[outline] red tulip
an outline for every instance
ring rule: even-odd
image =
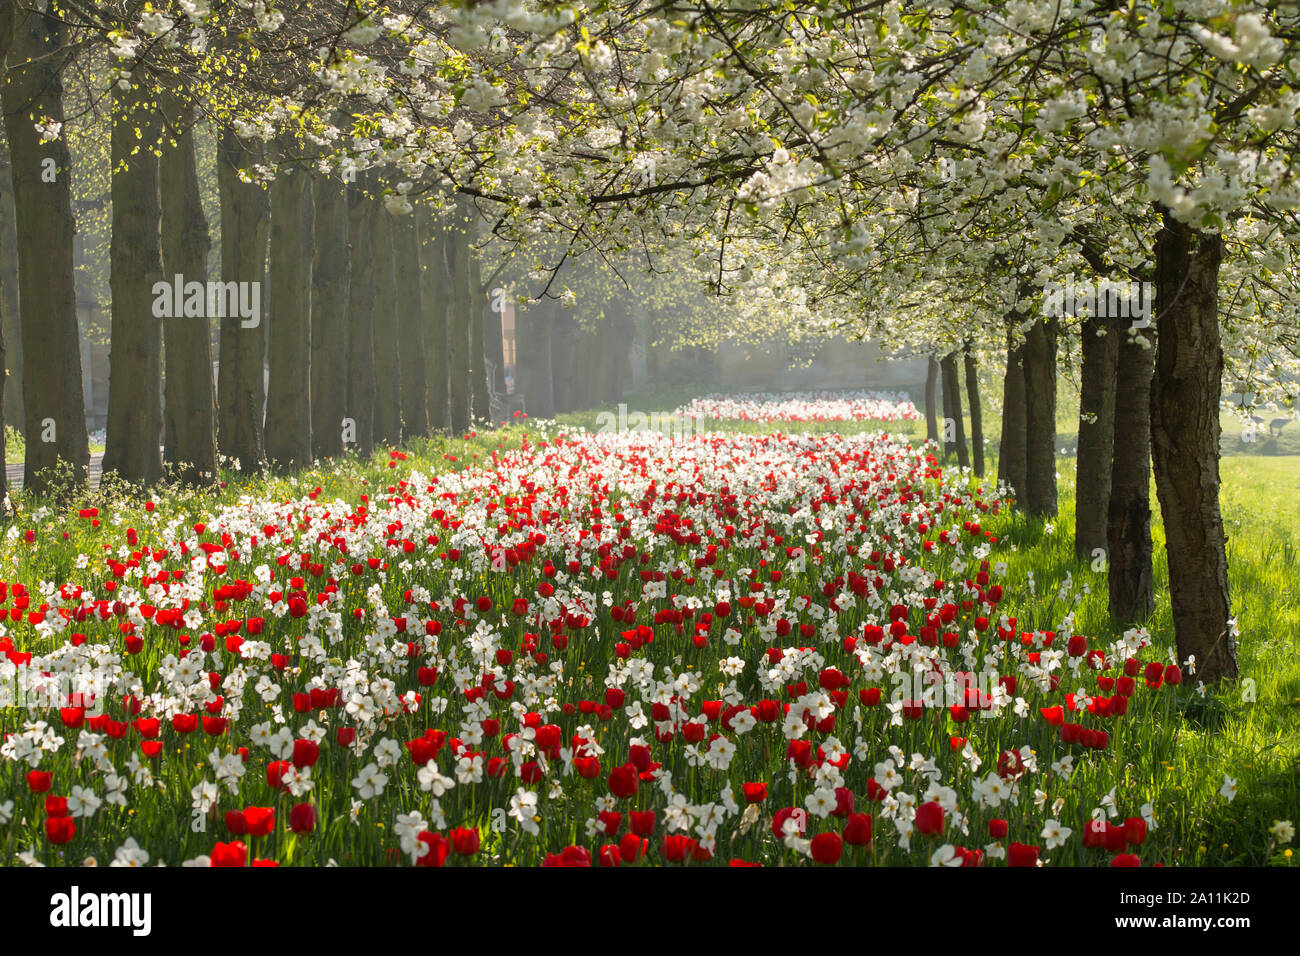
[[[289,829],[295,833],[311,833],[315,827],[315,809],[310,803],[298,803],[291,808],[289,819]]]
[[[274,809],[269,807],[247,807],[244,812],[244,819],[247,825],[247,831],[249,836],[267,836],[274,830]]]
[[[451,845],[439,834],[428,831],[423,831],[416,837],[419,841],[425,843],[429,848],[427,852],[416,860],[416,865],[424,867],[443,867]]]
[[[591,857],[589,851],[579,846],[568,846],[560,853],[558,865],[564,867],[591,867]]]
[[[768,789],[766,782],[746,782],[742,784],[742,791],[748,803],[760,803],[767,799]]]
[[[276,791],[285,789],[285,785],[283,779],[284,775],[290,770],[291,764],[286,761],[274,761],[268,765],[266,773],[266,779],[269,786]]]
[[[53,844],[66,844],[73,838],[76,832],[76,827],[74,819],[65,815],[57,817],[47,817],[44,823],[47,840]]]
[[[228,844],[220,842],[216,843],[210,856],[210,866],[215,867],[243,867],[247,859],[247,849],[244,843],[240,841],[235,841]]]
[[[614,796],[621,798],[626,798],[634,796],[638,790],[639,772],[634,764],[629,763],[613,769],[609,775],[609,789]]]
[[[779,840],[785,837],[784,824],[787,819],[793,819],[796,825],[798,834],[802,836],[806,831],[806,814],[801,810],[791,807],[780,809],[775,813],[772,824],[772,831]]]
[[[661,843],[660,852],[668,862],[683,862],[690,853],[697,841],[683,834],[675,834],[671,835],[665,835]]]
[[[826,832],[818,835],[812,839],[810,847],[812,857],[816,862],[826,865],[833,865],[840,860],[842,853],[842,841],[840,836],[832,832]]]
[[[850,813],[843,832],[844,842],[857,846],[865,846],[871,842],[873,835],[873,819],[870,813]]]
[[[647,845],[647,841],[635,833],[627,833],[621,839],[618,846],[621,863],[626,864],[634,863],[639,858],[644,855]]]
[[[916,809],[915,824],[918,831],[926,835],[943,835],[945,820],[945,812],[942,806],[937,802],[931,801],[919,805]]]
[[[1037,866],[1039,854],[1041,849],[1039,846],[1028,845],[1012,841],[1008,850],[1008,866],[1021,867],[1033,867]]]
[[[648,837],[652,835],[656,824],[656,811],[630,811],[629,816],[629,826],[633,834],[642,837]]]
[[[481,844],[481,836],[478,828],[456,828],[450,832],[450,841],[453,849],[458,855],[469,856],[478,852]]]
[[[320,751],[319,746],[315,741],[304,739],[298,739],[294,741],[292,757],[293,766],[300,768],[314,766],[319,758]]]

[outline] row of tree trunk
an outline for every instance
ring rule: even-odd
[[[928,359],[924,399],[928,439],[938,445],[941,440],[946,460],[956,456],[959,468],[973,467],[975,475],[983,476],[985,471],[984,445],[981,402],[978,377],[978,364],[969,347],[962,350],[962,366],[958,365],[958,352],[952,352],[939,359],[932,355]],[[967,444],[959,369],[964,367],[967,408],[970,418],[971,432],[969,449]],[[941,424],[936,413],[936,391],[941,393],[943,418]]]
[[[220,452],[244,471],[296,468],[355,447],[368,456],[376,446],[441,431],[461,433],[490,414],[485,342],[500,350],[499,315],[492,339],[472,248],[473,210],[464,200],[441,222],[422,203],[420,215],[393,215],[371,195],[378,183],[348,186],[292,162],[282,143],[280,173],[268,191],[240,173],[268,159],[261,144],[221,130],[216,163],[221,217],[221,300],[257,304],[251,316],[232,308],[221,318],[219,375],[215,385],[207,311],[158,314],[156,286],[181,275],[183,303],[195,282],[211,306],[207,269],[210,235],[201,200],[192,112],[178,95],[156,102],[139,81],[113,95],[110,279],[113,300],[105,472],[145,487],[171,474],[190,485],[215,482]],[[3,311],[0,367],[17,368],[0,393],[0,415],[24,414],[20,430],[28,436],[24,485],[37,495],[51,490],[60,460],[74,467],[73,488],[87,479],[89,461],[76,310],[69,156],[64,138],[42,139],[32,117],[62,120],[61,56],[67,48],[60,19],[16,13],[10,6],[0,13],[0,51],[9,65],[2,88],[6,139],[0,212],[0,307]]]
[[[1222,238],[1190,228],[1159,208],[1162,225],[1155,242],[1155,322],[1144,329],[1125,319],[1086,317],[1082,325],[1082,371],[1077,472],[1075,555],[1081,560],[1102,560],[1106,566],[1110,615],[1118,622],[1141,625],[1155,609],[1150,489],[1153,473],[1165,532],[1172,612],[1179,660],[1195,659],[1200,678],[1208,683],[1237,677],[1236,640],[1232,628],[1224,527],[1219,505],[1220,402],[1223,359],[1218,312],[1218,273],[1222,255]],[[1050,317],[1034,322],[1021,337],[1016,333],[1023,316],[1011,315],[1009,325],[999,472],[1028,513],[1044,518],[1056,514],[1055,426],[1056,321]]]
[[[552,418],[557,414],[619,402],[626,392],[630,374],[630,359],[636,336],[636,321],[628,311],[615,311],[603,319],[598,329],[584,329],[557,299],[545,299],[516,314],[517,368],[518,389],[524,399],[526,414],[536,418]]]

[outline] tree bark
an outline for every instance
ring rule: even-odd
[[[351,279],[349,251],[350,221],[346,188],[339,180],[316,173],[312,180],[314,258],[312,262],[310,327],[311,337],[310,375],[312,442],[312,455],[317,458],[337,457],[345,451],[344,431],[359,432],[355,419],[350,429],[344,420],[348,417],[349,354],[354,343],[350,341],[351,317],[349,312]]]
[[[162,282],[160,163],[154,151],[162,128],[142,76],[133,75],[131,90],[114,89],[111,141],[112,234],[110,247],[112,308],[107,432],[103,471],[137,485],[149,487],[162,478],[162,316],[155,309],[155,284]],[[174,299],[169,282],[165,298]],[[166,304],[174,309],[174,300]]]
[[[430,205],[422,203],[417,206],[421,238],[421,284],[426,364],[427,414],[431,430],[444,435],[450,433],[450,370],[447,320],[448,316],[449,274],[447,259],[447,232]]]
[[[960,468],[968,468],[970,463],[966,443],[956,353],[950,353],[941,360],[945,423],[945,440],[950,432],[950,421],[953,440],[945,442],[945,455],[956,454]]]
[[[376,376],[376,392],[374,422],[376,444],[395,447],[401,444],[401,380],[397,338],[396,287],[390,214],[379,204],[372,222],[372,251],[376,283],[375,307],[373,315],[373,336]]]
[[[202,317],[178,315],[163,320],[165,376],[164,437],[165,459],[177,479],[190,486],[213,485],[217,481],[216,442],[216,402],[209,321],[206,305]],[[208,223],[202,206],[193,133],[194,107],[183,106],[173,97],[168,100],[168,124],[171,130],[171,143],[164,142],[158,179],[162,205],[162,254],[164,275],[174,281],[179,274],[183,283],[198,282],[206,288],[211,240]]]
[[[267,328],[263,313],[267,298],[262,292],[265,280],[270,208],[267,191],[259,184],[241,181],[239,172],[263,161],[263,146],[256,141],[242,142],[231,127],[224,128],[219,141],[217,169],[221,211],[221,273],[223,283],[257,294],[257,317],[242,318],[237,310],[227,310],[220,323],[220,354],[218,376],[218,448],[221,455],[232,460],[245,475],[260,472],[264,463],[264,414],[266,399],[265,371]]]
[[[310,365],[312,290],[312,198],[310,174],[304,170],[282,167],[270,189],[271,210],[269,271],[268,384],[265,430],[266,456],[273,466],[284,471],[309,466],[312,460],[311,383]]]
[[[452,435],[462,435],[470,429],[472,411],[469,378],[470,321],[469,256],[468,217],[465,201],[458,197],[456,211],[449,224],[447,255],[449,272],[448,317],[448,349],[450,370],[450,427]]]
[[[1023,363],[1023,343],[1017,343],[1015,328],[1008,329],[1006,370],[1004,381],[1002,420],[998,459],[998,481],[1011,487],[1014,498],[1022,502],[1026,490],[1027,418],[1024,368]],[[1011,325],[1017,324],[1013,315]]]
[[[1057,512],[1055,411],[1056,393],[1057,324],[1054,318],[1048,316],[1037,322],[1027,331],[1024,352],[1026,431],[1026,485],[1024,507],[1027,513],[1042,518],[1054,516]]]
[[[925,388],[925,408],[927,431],[927,440],[934,443],[937,447],[939,443],[939,434],[937,424],[936,395],[940,370],[939,363],[932,353],[927,358],[927,374]]]
[[[1115,390],[1120,330],[1114,322],[1100,317],[1088,317],[1080,329],[1082,358],[1079,426],[1076,467],[1076,519],[1075,552],[1078,560],[1090,560],[1097,549],[1105,551],[1107,544],[1107,520],[1111,490],[1111,471],[1115,417]]]
[[[70,51],[66,26],[59,17],[48,17],[12,6],[0,13],[0,28],[8,51],[2,86],[3,108],[11,155],[19,273],[19,311],[24,349],[23,395],[26,417],[25,490],[38,496],[52,490],[58,460],[69,462],[76,486],[87,482],[90,457],[86,424],[76,309],[74,250],[75,224],[72,211],[70,180],[71,162],[65,136],[44,143],[34,124],[42,116],[60,124],[64,120],[62,70]],[[53,172],[52,180],[42,178],[48,170]]]
[[[19,307],[19,259],[11,162],[4,125],[0,122],[0,333],[5,347],[3,399],[4,421],[21,434],[25,434],[26,425],[23,399],[23,356]]]
[[[982,421],[982,411],[980,399],[977,362],[968,346],[964,352],[965,375],[971,424],[971,444],[973,455],[973,464],[975,475],[982,477],[985,472],[985,460]]]
[[[1151,393],[1152,453],[1157,491],[1166,537],[1173,622],[1179,659],[1194,657],[1199,677],[1209,684],[1238,677],[1236,642],[1232,629],[1224,527],[1219,506],[1220,481],[1219,462],[1221,384],[1224,363],[1218,316],[1218,275],[1222,254],[1222,237],[1196,231],[1162,210],[1164,221],[1156,242],[1156,297],[1159,331]]]
[[[1150,409],[1156,331],[1154,327],[1142,331],[1135,337],[1126,331],[1121,331],[1117,357],[1110,496],[1107,527],[1109,609],[1113,618],[1124,623],[1139,623],[1146,620],[1154,609],[1150,496],[1151,467],[1150,454]]]
[[[367,198],[361,187],[354,185],[347,188],[348,226],[350,274],[348,305],[348,339],[347,416],[354,423],[356,448],[363,459],[369,459],[374,452],[375,437],[376,371],[374,349],[373,313],[376,294],[375,264],[372,250],[373,220],[379,213],[378,207]]]
[[[488,298],[483,284],[477,255],[471,244],[468,248],[468,272],[470,303],[470,353],[471,403],[474,422],[478,424],[491,423],[491,390],[487,368],[488,358],[485,341],[485,330],[488,313]]]
[[[422,300],[420,255],[421,241],[416,216],[413,210],[410,214],[394,216],[391,222],[398,310],[398,330],[400,373],[400,396],[404,439],[429,436],[426,359],[424,341],[424,313]]]

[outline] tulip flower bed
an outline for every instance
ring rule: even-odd
[[[1168,862],[1176,835],[1158,826],[1151,805],[1157,765],[1168,755],[1170,711],[1196,680],[1138,629],[1107,640],[1073,632],[1073,612],[1048,624],[1037,598],[1009,581],[998,530],[1011,510],[991,484],[961,484],[926,451],[884,435],[706,435],[683,439],[561,431],[532,437],[454,472],[392,452],[386,482],[345,500],[316,490],[273,498],[248,495],[195,518],[192,502],[148,501],[135,512],[36,514],[28,532],[9,531],[11,563],[34,574],[0,584],[8,631],[0,641],[0,834],[9,862],[200,865],[747,864],[1133,865]]]
[[[696,419],[728,421],[809,423],[814,422],[884,422],[917,421],[922,417],[907,395],[875,392],[827,392],[810,393],[800,392],[779,394],[709,395],[697,398],[678,408],[675,414]]]

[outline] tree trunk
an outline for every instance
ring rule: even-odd
[[[404,439],[429,437],[429,430],[425,348],[424,343],[424,313],[422,300],[420,255],[421,241],[416,216],[413,210],[410,214],[394,216],[391,221],[398,310],[398,329],[400,372],[400,396]]]
[[[1159,332],[1151,394],[1152,453],[1157,491],[1166,537],[1172,612],[1179,660],[1194,656],[1199,678],[1210,684],[1238,677],[1236,642],[1232,629],[1224,529],[1219,504],[1220,481],[1219,462],[1221,382],[1224,364],[1218,316],[1218,275],[1222,254],[1222,236],[1197,232],[1162,210],[1164,223],[1156,242],[1156,297]]]
[[[9,43],[3,80],[3,108],[11,156],[19,274],[19,310],[24,350],[23,400],[27,434],[24,487],[37,496],[50,490],[58,460],[70,463],[76,485],[88,481],[89,458],[76,308],[74,250],[75,224],[72,211],[70,180],[71,161],[65,136],[43,143],[32,118],[46,117],[57,124],[64,121],[62,69],[70,50],[61,18],[22,11],[14,4],[0,14],[0,27]]]
[[[390,215],[380,204],[372,221],[372,251],[376,283],[375,307],[373,321],[373,335],[376,376],[376,393],[374,423],[376,444],[395,447],[401,444],[401,380],[397,338],[396,285]]]
[[[970,462],[966,443],[956,353],[950,353],[941,360],[945,423],[945,440],[950,433],[954,439],[945,442],[945,454],[950,455],[955,452],[961,469],[969,467]]]
[[[347,188],[350,279],[348,304],[347,391],[347,417],[354,423],[356,448],[363,459],[369,459],[375,451],[375,433],[376,373],[373,329],[376,282],[372,240],[375,227],[372,220],[379,214],[378,206],[367,198],[361,187],[353,185]]]
[[[550,332],[550,347],[553,409],[556,414],[570,412],[579,407],[582,400],[580,381],[594,372],[589,363],[585,363],[576,368],[574,359],[577,354],[589,355],[586,346],[596,344],[588,342],[570,311],[556,310]]]
[[[317,458],[337,457],[345,451],[345,431],[351,442],[360,428],[355,421],[348,426],[348,407],[349,355],[354,344],[350,339],[352,317],[348,311],[351,281],[349,250],[350,220],[346,187],[339,180],[316,173],[312,180],[314,258],[312,262],[310,327],[311,335],[310,375],[312,442],[312,455]]]
[[[1150,439],[1151,388],[1154,365],[1154,343],[1156,330],[1153,326],[1135,337],[1121,331],[1117,357],[1111,481],[1107,528],[1109,608],[1112,617],[1123,623],[1138,623],[1146,620],[1154,609],[1149,487],[1151,478]]]
[[[0,122],[0,334],[5,346],[5,375],[2,399],[6,423],[12,425],[20,434],[24,434],[26,426],[23,399],[23,356],[19,307],[19,259],[11,163],[4,127]]]
[[[444,435],[450,433],[450,373],[448,330],[449,269],[446,256],[448,251],[447,230],[428,204],[422,203],[416,206],[421,238],[421,285],[426,365],[427,416],[431,430]]]
[[[211,239],[201,199],[193,132],[194,112],[192,106],[181,106],[173,97],[168,103],[168,120],[172,142],[164,142],[159,173],[159,184],[162,206],[162,242],[163,274],[172,281],[197,282],[205,288],[203,316],[175,315],[163,320],[165,373],[164,440],[166,463],[180,482],[194,486],[217,483],[215,393],[206,288]]]
[[[982,424],[982,414],[978,378],[978,369],[975,357],[967,346],[964,354],[965,374],[971,425],[971,444],[973,455],[974,471],[976,475],[982,477],[985,472],[985,460]]]
[[[937,447],[939,443],[939,434],[937,424],[936,395],[940,370],[939,362],[932,354],[927,357],[927,374],[925,388],[925,407],[927,430],[927,440],[934,443]]]
[[[451,373],[450,386],[450,428],[453,435],[462,435],[470,429],[472,412],[469,379],[470,318],[469,251],[468,218],[465,200],[458,198],[455,214],[449,223],[448,245],[449,291],[448,298],[448,348]]]
[[[313,211],[310,174],[303,170],[282,166],[270,190],[271,209],[269,275],[268,384],[265,430],[266,456],[273,466],[284,471],[309,466],[312,460],[311,377],[310,373]]]
[[[620,402],[626,393],[631,349],[635,336],[635,323],[628,311],[623,308],[615,318],[607,334],[607,370],[604,380],[607,384],[605,392],[602,397],[605,402],[616,404]]]
[[[261,185],[241,181],[239,172],[263,161],[263,146],[257,141],[242,142],[231,127],[224,128],[219,141],[217,169],[221,211],[221,271],[223,283],[243,301],[245,290],[258,305],[257,314],[244,319],[238,310],[227,310],[220,323],[220,354],[218,376],[218,448],[221,455],[233,461],[244,474],[261,472],[264,461],[264,433],[266,336],[267,323],[263,321],[264,287],[269,226],[269,196]]]
[[[484,296],[487,302],[484,319],[484,348],[487,378],[489,387],[490,405],[489,411],[494,423],[504,420],[506,413],[507,387],[505,377],[503,329],[503,318],[505,306],[504,293],[500,296],[493,295],[493,290],[484,286]]]
[[[559,308],[550,301],[545,300],[531,305],[527,312],[516,315],[517,336],[522,331],[523,340],[518,351],[520,368],[519,377],[520,389],[523,393],[527,416],[534,419],[549,419],[555,416],[551,335],[555,322],[555,313]]]
[[[491,389],[487,366],[488,358],[485,341],[485,327],[489,313],[487,293],[483,286],[478,256],[471,245],[468,250],[468,271],[470,302],[471,403],[475,424],[491,423],[492,414]]]
[[[1075,552],[1078,560],[1090,560],[1096,550],[1105,551],[1107,544],[1107,520],[1111,488],[1111,470],[1115,416],[1116,365],[1121,332],[1115,323],[1099,317],[1090,317],[1084,321],[1081,331],[1082,358],[1079,426],[1076,467],[1076,519]]]
[[[130,90],[114,89],[111,141],[112,227],[110,251],[112,308],[107,432],[103,471],[140,486],[154,485],[162,476],[162,316],[156,308],[156,284],[162,282],[160,163],[154,151],[160,134],[160,122],[147,87],[137,73]],[[174,310],[174,291],[168,282],[160,300]]]
[[[1027,421],[1023,343],[1017,343],[1015,328],[1011,328],[1007,336],[1007,356],[1004,386],[1002,420],[998,459],[998,481],[1011,487],[1013,496],[1022,502],[1026,487]]]
[[[1048,317],[1034,323],[1027,333],[1024,349],[1026,432],[1026,487],[1023,506],[1029,514],[1042,518],[1054,516],[1057,512],[1055,406],[1056,402],[1057,323],[1054,318]]]

